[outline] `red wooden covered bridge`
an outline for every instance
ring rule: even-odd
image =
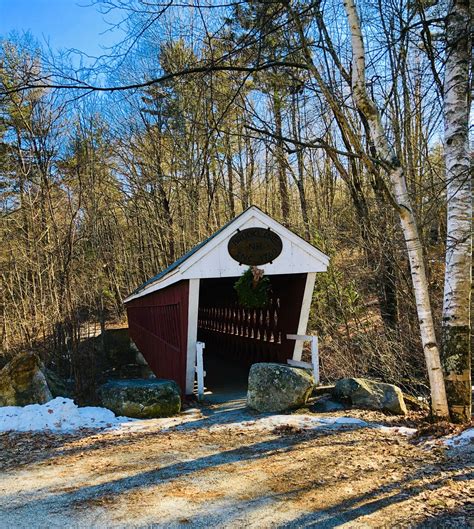
[[[301,359],[302,342],[287,339],[288,334],[305,335],[316,274],[326,270],[329,260],[325,254],[267,215],[255,206],[251,206],[215,233],[170,266],[138,288],[125,300],[131,337],[157,377],[176,380],[185,394],[193,393],[195,381],[196,345],[198,341],[205,342],[204,361],[212,355],[220,362],[230,361],[246,366],[259,362],[284,362]],[[255,264],[263,269],[271,284],[270,298],[264,308],[250,309],[241,307],[233,285],[248,267]]]

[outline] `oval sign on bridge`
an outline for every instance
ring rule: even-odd
[[[274,232],[269,229],[261,228],[248,228],[237,232],[230,238],[228,245],[228,251],[232,258],[241,264],[256,266],[271,262],[279,256],[282,251],[283,244],[281,238]]]

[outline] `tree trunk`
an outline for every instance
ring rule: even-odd
[[[230,140],[230,135],[226,130],[225,139],[225,154],[227,171],[227,175],[228,185],[227,190],[229,209],[229,218],[235,218],[235,204],[233,184],[233,175],[232,158],[232,154]]]
[[[444,103],[446,186],[447,184],[447,226],[446,261],[442,326],[442,355],[445,374],[447,397],[452,420],[458,422],[469,422],[471,415],[471,364],[470,341],[470,300],[472,275],[472,197],[468,138],[469,102],[470,22],[471,18],[469,0],[451,0],[446,23],[447,56],[445,70]]]
[[[412,282],[414,291],[422,343],[430,382],[432,413],[436,418],[448,418],[449,414],[446,397],[446,393],[439,351],[434,328],[428,285],[424,263],[422,247],[415,218],[408,194],[405,176],[399,161],[389,143],[381,122],[380,116],[374,103],[369,96],[366,88],[365,69],[365,52],[359,16],[353,0],[344,0],[344,6],[348,20],[351,36],[353,60],[352,71],[352,83],[353,97],[358,109],[366,118],[368,122],[373,143],[388,172],[392,186],[409,259]]]
[[[296,179],[296,183],[298,191],[304,228],[305,237],[307,241],[311,241],[311,236],[309,216],[304,182],[305,178],[304,161],[304,153],[302,149],[298,149],[296,153],[297,160],[298,176]],[[301,129],[299,121],[297,117],[299,112],[298,96],[293,93],[292,100],[292,122],[293,134],[296,139],[301,140]]]
[[[277,160],[277,171],[279,187],[281,210],[281,217],[283,225],[288,225],[289,221],[290,206],[289,203],[289,194],[286,170],[284,146],[282,138],[282,120],[281,97],[275,89],[273,96],[273,100],[275,125],[275,131],[278,138],[275,151]]]

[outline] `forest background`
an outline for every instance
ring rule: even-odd
[[[332,261],[327,274],[318,274],[309,329],[321,337],[321,375],[327,382],[343,376],[367,376],[395,383],[415,394],[427,394],[428,380],[414,289],[413,271],[408,258],[406,233],[400,227],[400,203],[387,177],[395,167],[403,171],[410,208],[419,229],[416,245],[424,264],[436,335],[441,338],[446,306],[445,263],[450,250],[447,218],[453,181],[456,195],[471,198],[469,164],[450,180],[446,170],[446,70],[450,48],[460,44],[469,50],[469,19],[459,22],[455,45],[447,38],[453,3],[395,0],[363,0],[357,5],[365,46],[364,93],[376,108],[392,157],[384,157],[373,133],[370,112],[365,112],[354,75],[361,72],[354,60],[354,32],[348,22],[351,1],[265,1],[181,2],[102,0],[96,3],[99,16],[110,16],[127,37],[96,60],[51,52],[28,35],[3,37],[0,50],[0,162],[2,205],[2,364],[23,349],[39,350],[47,363],[69,378],[85,379],[94,368],[94,352],[80,347],[92,324],[106,325],[124,320],[123,298],[141,284],[253,203],[329,255]],[[466,66],[463,124],[467,142],[470,66]],[[472,209],[468,237],[456,240],[466,255],[471,253]],[[461,288],[472,289],[470,277],[465,273]],[[457,2],[458,8],[470,10],[469,2]]]

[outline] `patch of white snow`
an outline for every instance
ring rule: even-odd
[[[465,430],[459,434],[453,437],[451,437],[443,441],[448,447],[455,447],[462,446],[474,443],[474,428],[470,428]]]
[[[113,412],[105,408],[97,407],[78,407],[72,400],[67,398],[58,397],[44,404],[33,404],[22,407],[16,406],[0,407],[0,432],[15,431],[21,432],[34,431],[71,432],[81,429],[102,429],[121,425],[126,422],[130,422],[135,420],[124,417],[116,417]]]
[[[323,423],[336,426],[348,425],[364,427],[368,426],[368,423],[362,420],[356,418],[350,417],[339,417],[335,418],[324,418],[318,419]]]
[[[263,417],[253,420],[249,420],[225,424],[217,424],[210,427],[210,431],[226,429],[237,429],[247,431],[271,431],[276,428],[284,426],[296,428],[304,430],[327,429],[343,429],[348,427],[357,428],[374,428],[389,433],[409,436],[416,433],[416,429],[404,427],[388,427],[373,423],[369,423],[359,419],[351,417],[321,417],[310,415],[297,414],[293,415],[276,415]]]
[[[358,419],[348,417],[330,418],[321,418],[310,415],[298,414],[293,415],[276,415],[263,417],[253,420],[241,421],[228,424],[218,424],[210,427],[210,431],[225,429],[229,428],[234,429],[263,431],[270,431],[278,427],[285,426],[308,430],[319,428],[335,428],[347,426],[365,427],[369,426],[367,423]]]
[[[417,431],[418,430],[414,428],[404,427],[393,427],[381,426],[377,426],[379,430],[389,433],[397,433],[403,435],[410,436],[414,435]]]
[[[182,413],[177,416],[166,418],[136,419],[131,422],[123,424],[120,424],[113,428],[113,433],[121,434],[127,432],[142,432],[151,431],[149,432],[166,431],[174,428],[178,429],[185,428],[190,424],[192,428],[192,423],[204,420],[202,413],[198,410],[194,410],[193,413]]]

